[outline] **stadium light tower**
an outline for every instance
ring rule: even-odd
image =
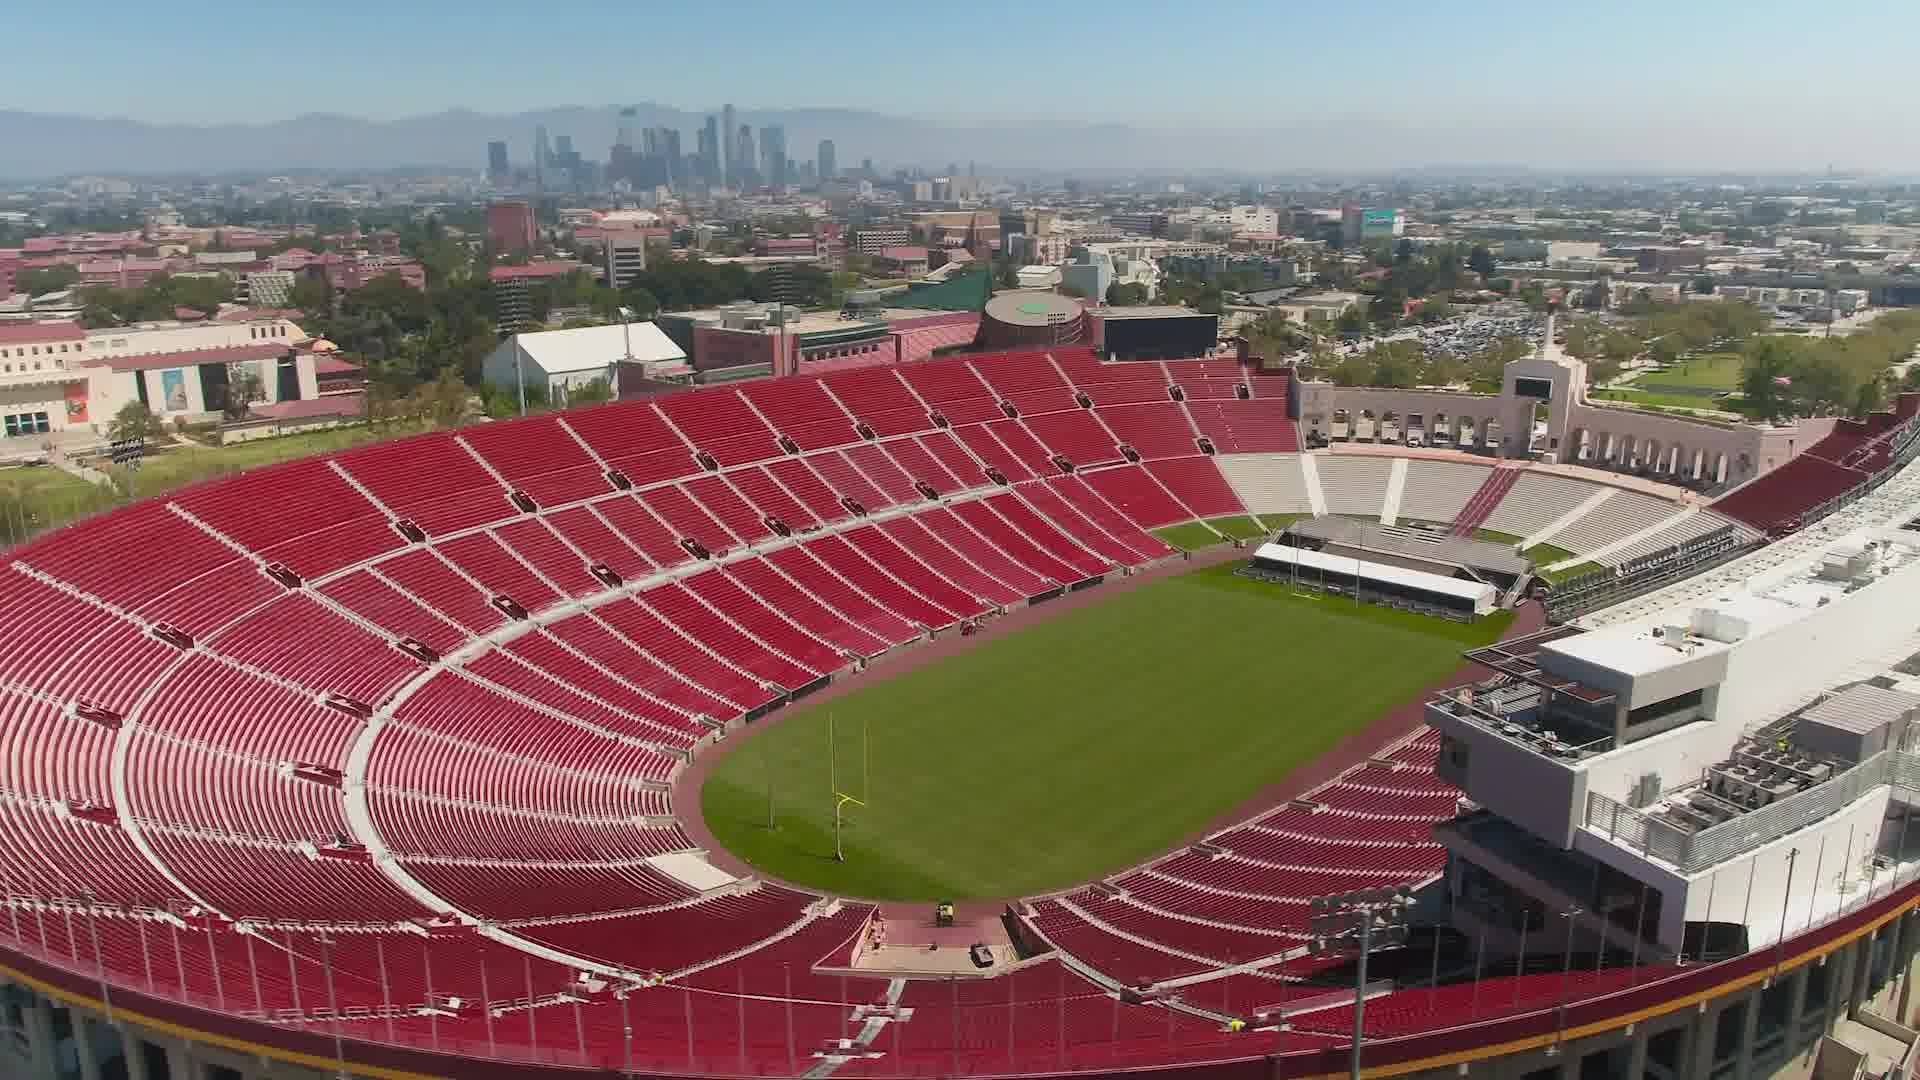
[[[1357,958],[1353,1028],[1350,1063],[1350,1077],[1359,1080],[1361,1067],[1368,953],[1375,947],[1404,945],[1408,930],[1406,918],[1412,900],[1404,888],[1364,890],[1313,898],[1310,919],[1310,955],[1347,955]]]

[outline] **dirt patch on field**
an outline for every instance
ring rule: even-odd
[[[1059,617],[1153,582],[1248,557],[1248,551],[1224,546],[1194,553],[1190,559],[1176,558],[1136,573],[1035,606],[1024,607],[991,621],[983,632],[965,638],[955,630],[880,658],[864,672],[845,676],[799,704],[768,714],[700,753],[674,780],[672,796],[676,816],[695,846],[705,849],[713,864],[730,873],[779,881],[726,851],[707,825],[701,811],[700,790],[715,766],[765,727],[828,705],[840,697],[965,653],[1003,635]],[[1465,664],[1409,701],[1338,743],[1332,750],[1304,764],[1172,847],[1172,851],[1280,804],[1331,779],[1422,726],[1425,700],[1434,692],[1472,679],[1475,668]],[[971,900],[959,907],[963,920],[996,917],[1015,897]],[[1520,609],[1506,636],[1511,637],[1539,630],[1545,618],[1538,604],[1528,603]],[[930,905],[886,902],[879,905],[889,920],[926,921]],[[816,891],[807,886],[781,882],[799,890]]]

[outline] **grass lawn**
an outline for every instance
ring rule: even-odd
[[[1229,538],[1248,539],[1264,538],[1268,531],[1250,517],[1242,516],[1208,519],[1208,524]]]
[[[219,447],[171,446],[163,450],[151,450],[132,479],[135,493],[143,498],[207,479],[316,454],[337,452],[367,443],[390,440],[430,429],[425,424],[396,422],[374,427],[359,425],[237,443]],[[117,482],[124,486],[128,478],[124,468],[107,467]]]
[[[1008,896],[1066,886],[1150,858],[1458,667],[1462,650],[1495,639],[1510,615],[1466,626],[1335,599],[1295,597],[1283,587],[1236,578],[1228,564],[1147,585],[788,719],[757,733],[721,761],[701,792],[705,818],[725,847],[773,875],[844,895],[917,901]],[[832,788],[865,800],[845,808],[845,863],[833,862]],[[770,779],[778,828],[766,828]],[[862,776],[862,730],[870,769]]]
[[[1574,552],[1548,543],[1539,543],[1522,553],[1538,567],[1543,567],[1576,557]]]
[[[1524,537],[1488,529],[1475,529],[1473,538],[1486,542],[1512,546],[1517,546],[1523,541]]]
[[[1597,389],[1590,392],[1592,398],[1650,407],[1726,411],[1733,411],[1722,406],[1717,398],[1711,395],[1674,392],[1662,393],[1628,389]]]
[[[1197,550],[1226,542],[1224,537],[1217,535],[1200,522],[1189,522],[1183,524],[1164,527],[1152,530],[1153,535],[1174,548],[1185,550]]]
[[[1298,521],[1311,519],[1314,515],[1310,513],[1269,513],[1259,515],[1259,519],[1268,526],[1269,531],[1282,531]]]
[[[11,544],[22,542],[46,530],[120,504],[124,499],[111,492],[51,466],[29,466],[0,470],[0,543]]]
[[[1663,370],[1643,373],[1632,381],[1633,386],[1656,392],[1665,389],[1695,388],[1719,393],[1735,390],[1739,385],[1745,360],[1741,354],[1729,352],[1703,354],[1683,359]]]
[[[1541,571],[1539,575],[1551,583],[1556,583],[1585,575],[1589,573],[1605,569],[1604,565],[1594,562],[1583,562],[1555,572]]]
[[[1196,550],[1224,543],[1230,539],[1250,539],[1264,537],[1267,533],[1246,515],[1207,519],[1204,525],[1197,521],[1152,530],[1153,534],[1173,547],[1185,550]]]

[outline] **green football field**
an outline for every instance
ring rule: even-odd
[[[771,875],[841,895],[918,901],[1023,895],[1071,885],[1142,861],[1179,841],[1457,667],[1462,650],[1495,639],[1508,615],[1465,626],[1332,598],[1293,596],[1287,588],[1235,578],[1229,563],[1116,594],[1070,614],[989,640],[979,648],[746,732],[703,786],[703,814],[723,846]],[[833,861],[833,791],[861,800],[844,804],[844,863]]]

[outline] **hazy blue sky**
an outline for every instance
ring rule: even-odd
[[[1790,148],[1820,160],[1856,146],[1858,163],[1920,165],[1920,126],[1911,121],[1913,43],[1920,40],[1920,1],[1866,0],[1829,7],[1764,0],[1604,0],[1572,5],[1473,0],[1355,3],[1219,0],[1063,4],[1036,0],[976,0],[966,3],[625,2],[448,0],[332,0],[326,3],[99,0],[33,5],[33,17],[9,20],[0,107],[180,122],[260,121],[325,110],[385,119],[462,106],[486,112],[650,100],[691,109],[822,106],[859,108],[961,123],[1124,121],[1147,127],[1347,131],[1330,145],[1364,144],[1394,130],[1446,130],[1472,159],[1548,130],[1584,129],[1600,158],[1632,146],[1654,161],[1696,152],[1731,161]]]

